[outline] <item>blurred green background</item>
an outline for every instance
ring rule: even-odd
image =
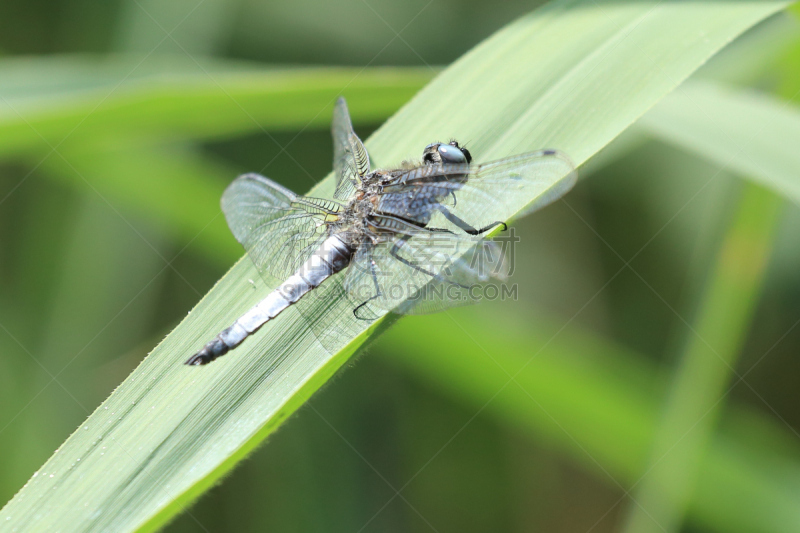
[[[401,320],[218,486],[167,527],[166,531],[640,531],[641,510],[665,498],[678,504],[671,529],[687,531],[776,531],[797,518],[800,493],[800,358],[800,248],[797,205],[746,182],[722,166],[652,138],[635,127],[581,170],[582,181],[565,200],[517,223],[516,273],[520,299]],[[0,489],[0,501],[7,501],[65,439],[187,312],[242,253],[219,214],[218,195],[239,172],[259,171],[301,193],[330,171],[329,107],[290,113],[263,130],[237,102],[264,96],[248,87],[265,68],[328,65],[353,69],[320,80],[356,100],[360,90],[373,98],[353,116],[363,139],[442,67],[536,4],[428,1],[401,3],[376,1],[268,3],[229,0],[7,1],[0,4]],[[797,47],[800,28],[785,12],[752,30],[700,71],[696,77],[759,90],[789,100],[800,87]],[[393,75],[379,67],[413,67],[390,92],[371,91]],[[209,74],[241,78],[241,93],[229,94]],[[701,360],[706,338],[720,351],[705,365]],[[94,108],[118,100],[110,114],[93,114]]]

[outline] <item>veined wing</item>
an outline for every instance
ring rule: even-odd
[[[236,239],[244,246],[260,273],[267,274],[281,280],[292,274],[317,248],[327,235],[325,218],[339,212],[342,206],[332,200],[298,196],[288,189],[260,175],[251,173],[240,176],[229,185],[223,195],[221,204],[229,226]]]
[[[496,285],[492,291],[486,290],[485,282],[494,281],[501,282],[506,280],[511,269],[510,259],[503,244],[490,239],[481,239],[471,248],[458,258],[453,258],[449,266],[404,301],[391,310],[396,314],[430,314],[454,307],[475,304],[485,297],[495,298],[502,294]]]
[[[331,352],[340,347],[342,338],[347,338],[362,332],[364,320],[375,320],[388,311],[404,314],[425,314],[456,306],[475,304],[483,292],[469,292],[477,285],[494,278],[505,279],[510,269],[504,249],[493,241],[478,237],[431,231],[391,217],[377,217],[372,221],[387,231],[377,244],[367,241],[361,245],[343,276],[331,279],[313,291],[298,304],[298,309],[307,320],[322,344]]]
[[[334,108],[332,127],[332,133],[334,148],[334,169],[337,181],[334,198],[345,200],[349,198],[360,184],[362,179],[370,170],[370,163],[368,154],[361,141],[354,132],[346,103],[344,97],[339,97]]]
[[[397,182],[384,188],[384,195],[397,195],[397,203],[401,203],[403,197],[437,198],[446,209],[475,228],[479,228],[497,221],[498,217],[506,217],[514,213],[528,214],[556,200],[569,191],[576,181],[577,176],[574,166],[567,156],[555,150],[541,150],[479,165],[426,165],[409,170],[398,178]],[[454,229],[441,212],[437,212],[429,226]]]
[[[434,278],[417,272],[385,253],[389,248],[366,244],[359,249],[344,276],[332,278],[312,291],[297,304],[298,311],[302,314],[322,345],[332,353],[341,348],[342,339],[350,338],[362,332],[366,321],[375,320],[388,311],[403,314],[426,314],[452,307],[472,304],[478,301],[470,296],[469,288],[482,280],[474,274],[479,270],[467,260],[458,259],[454,263],[454,267]],[[407,249],[404,253],[406,258],[415,255]],[[380,296],[376,290],[375,278],[381,291]]]
[[[438,311],[447,307],[472,303],[469,288],[493,277],[502,278],[509,270],[500,254],[501,250],[490,241],[470,235],[431,231],[392,217],[376,217],[375,223],[390,230],[378,244],[365,244],[360,247],[346,273],[344,281],[344,289],[359,318],[374,319],[387,310],[405,314],[420,314]]]

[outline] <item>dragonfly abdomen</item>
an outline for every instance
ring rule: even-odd
[[[347,267],[355,251],[336,234],[327,238],[309,259],[292,275],[266,297],[219,334],[186,362],[187,365],[201,365],[206,364],[223,355],[240,344],[251,334],[255,332],[267,322],[304,296],[308,292],[317,287],[329,277]]]

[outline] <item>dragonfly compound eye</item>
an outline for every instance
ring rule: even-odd
[[[469,152],[464,149],[448,144],[440,144],[437,148],[443,163],[462,164],[469,163],[471,159]]]

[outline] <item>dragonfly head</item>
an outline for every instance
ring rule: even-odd
[[[454,140],[449,143],[443,143],[439,142],[430,144],[423,150],[423,162],[426,164],[437,164],[441,163],[448,164],[469,164],[472,159],[470,152],[465,147],[461,147],[457,141]]]

